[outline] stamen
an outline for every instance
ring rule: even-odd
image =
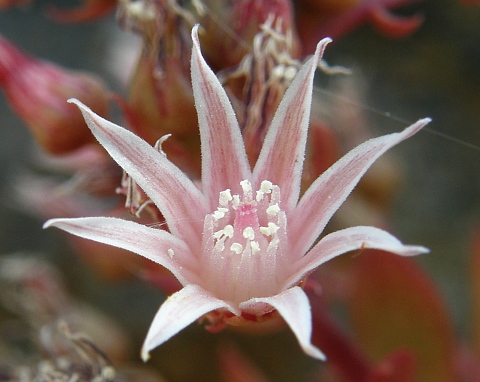
[[[167,155],[162,148],[163,144],[166,140],[172,136],[172,134],[165,134],[167,135],[163,135],[160,139],[159,138],[156,142],[154,146],[157,151],[161,153],[166,159]]]
[[[292,81],[293,79],[296,75],[298,71],[298,69],[297,68],[293,66],[288,66],[284,71],[284,78],[288,81]]]
[[[266,213],[271,216],[275,216],[280,210],[280,206],[279,208],[278,204],[275,204],[270,206],[266,209]]]
[[[237,255],[242,253],[243,251],[243,247],[240,243],[236,243],[236,242],[231,245],[230,250],[236,253]]]
[[[226,190],[220,192],[219,199],[219,204],[222,206],[227,206],[229,201],[232,201],[233,198],[231,194],[231,190],[230,189],[226,189]]]
[[[252,227],[246,227],[243,232],[243,237],[250,240],[254,240],[255,236],[255,233]]]
[[[252,187],[250,182],[247,180],[242,180],[240,183],[241,186],[243,191],[244,196],[246,196],[251,195],[252,191]]]
[[[273,186],[272,182],[268,181],[269,180],[265,180],[261,182],[260,189],[263,192],[268,194],[271,193]]]
[[[213,237],[218,240],[219,239],[224,235],[224,231],[223,229],[218,231],[217,231],[213,233]]]
[[[222,229],[213,233],[213,237],[218,240],[222,238],[224,236],[230,238],[232,238],[234,233],[234,228],[231,224],[227,225]]]
[[[271,236],[277,232],[280,227],[274,223],[273,222],[269,222],[267,227],[260,227],[260,231],[263,235],[267,236]]]
[[[256,193],[256,201],[259,202],[263,199],[265,193],[263,191],[259,190],[257,190]]]
[[[234,228],[233,226],[229,224],[230,225],[226,225],[223,230],[225,236],[232,238],[234,234]]]
[[[240,200],[239,195],[235,194],[234,196],[233,194],[233,199],[232,204],[234,208],[234,209],[238,208],[238,207],[240,204]]]
[[[258,242],[256,241],[252,241],[250,242],[252,253],[254,253],[254,254],[259,252],[260,250],[260,246]]]
[[[274,67],[271,72],[272,77],[277,78],[283,78],[285,74],[285,67],[283,64],[279,64]]]
[[[216,221],[224,217],[225,216],[225,212],[221,211],[219,209],[215,211],[212,215],[213,217]]]

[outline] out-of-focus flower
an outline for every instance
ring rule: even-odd
[[[290,33],[293,55],[298,56],[300,48],[293,23],[294,16],[292,2],[288,0],[274,0],[270,1],[254,0],[240,0],[233,2],[206,1],[205,6],[209,8],[199,16],[203,28],[207,31],[201,38],[204,56],[214,70],[229,69],[238,65],[243,58],[252,48],[255,36],[261,31],[261,26],[270,19],[280,21],[280,34]]]
[[[287,88],[296,74],[301,65],[300,61],[294,59],[294,41],[291,28],[284,31],[284,22],[281,17],[275,18],[271,15],[261,26],[261,30],[254,36],[250,54],[246,54],[235,70],[223,71],[220,77],[230,94],[238,119],[250,163],[253,166],[258,158],[267,129]]]
[[[156,373],[136,367],[126,369],[121,365],[131,358],[130,341],[123,329],[110,319],[91,307],[72,298],[66,289],[56,268],[40,258],[39,254],[29,255],[18,253],[0,256],[0,313],[3,319],[5,312],[10,313],[11,319],[0,321],[0,372],[2,380],[31,382],[38,381],[82,381],[108,382],[163,381],[162,377]]]
[[[90,21],[103,17],[113,11],[117,3],[117,0],[83,0],[84,4],[80,7],[72,9],[63,9],[52,6],[48,9],[47,14],[56,21],[68,23],[74,23]]]
[[[398,37],[407,35],[413,32],[421,25],[423,18],[418,15],[403,17],[392,14],[389,10],[420,1],[418,0],[346,0],[342,1],[322,0],[296,0],[296,17],[295,24],[302,43],[303,55],[313,51],[317,40],[322,37],[329,36],[335,39],[348,33],[362,23],[370,22],[383,33],[389,36]]]
[[[30,0],[0,0],[0,9],[9,8],[9,7],[18,6],[24,6],[30,3],[32,1]]]
[[[309,302],[300,285],[313,270],[326,261],[348,251],[364,248],[376,248],[407,256],[426,252],[425,247],[405,245],[386,232],[372,227],[354,227],[331,233],[314,244],[329,220],[373,162],[388,149],[419,131],[429,120],[421,120],[402,132],[370,140],[350,152],[317,179],[299,201],[304,152],[308,128],[314,73],[326,45],[331,40],[325,39],[318,44],[315,55],[301,68],[282,100],[265,139],[258,161],[251,171],[237,120],[224,89],[201,55],[197,32],[195,27],[192,32],[194,44],[192,55],[192,81],[201,134],[202,164],[202,191],[178,168],[147,143],[130,132],[98,116],[75,99],[95,137],[149,196],[164,216],[170,232],[124,220],[103,217],[49,220],[44,227],[55,226],[79,236],[130,250],[162,265],[173,273],[183,285],[183,289],[168,298],[155,317],[143,346],[142,356],[146,361],[151,350],[164,342],[195,320],[205,317],[212,329],[220,329],[227,324],[238,325],[256,323],[280,315],[292,329],[304,351],[311,356],[322,359],[324,355],[310,343],[311,326]]]
[[[7,40],[0,36],[0,85],[3,89],[10,105],[31,130],[39,144],[49,153],[58,154],[68,152],[84,145],[92,140],[91,134],[85,127],[81,114],[70,105],[65,103],[66,98],[75,97],[91,105],[96,112],[103,116],[107,115],[109,94],[103,82],[98,78],[86,73],[70,71],[64,69],[51,63],[30,57],[21,52]]]
[[[194,19],[193,15],[171,1],[162,1],[156,2],[124,0],[120,2],[118,17],[122,26],[139,34],[143,40],[143,48],[129,86],[128,99],[120,104],[130,127],[141,137],[152,144],[167,133],[173,135],[164,144],[170,160],[190,174],[196,177],[200,176],[198,125],[189,78],[188,57],[191,46],[188,32],[193,25]]]

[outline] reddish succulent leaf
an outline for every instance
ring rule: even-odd
[[[354,273],[354,286],[349,306],[352,323],[360,342],[374,361],[378,362],[388,354],[401,349],[408,349],[418,359],[418,370],[415,381],[453,381],[453,354],[455,342],[453,329],[442,300],[431,280],[411,259],[395,256],[389,253],[377,251],[365,251],[359,256]]]
[[[472,238],[470,256],[470,278],[471,282],[472,304],[472,341],[472,345],[478,354],[480,354],[480,229],[477,228],[473,233]]]
[[[410,351],[399,351],[390,355],[383,360],[375,367],[367,378],[366,382],[410,382],[414,380],[417,367],[417,363],[416,359]]]
[[[266,378],[262,373],[250,360],[246,358],[244,354],[231,343],[223,343],[219,348],[218,352],[220,371],[222,377],[222,381],[231,382],[267,382]]]

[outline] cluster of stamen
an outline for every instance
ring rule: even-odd
[[[267,180],[262,181],[255,192],[249,180],[240,181],[241,191],[237,194],[228,189],[220,192],[218,206],[215,211],[205,217],[202,245],[202,278],[205,282],[204,287],[214,293],[216,297],[229,301],[239,303],[255,297],[264,297],[278,293],[288,257],[287,222],[286,213],[281,209],[280,188]]]
[[[272,191],[277,187],[267,180],[261,182],[259,190],[257,190],[254,197],[251,183],[247,180],[243,180],[240,184],[242,188],[243,193],[242,197],[237,194],[232,195],[230,188],[221,192],[220,191],[218,208],[211,214],[216,223],[216,227],[224,227],[213,233],[216,248],[221,251],[225,251],[227,241],[230,254],[242,254],[248,249],[249,253],[256,254],[262,251],[268,244],[280,227],[275,222],[275,217],[280,210],[279,204],[279,191],[275,192],[275,196],[272,198]]]

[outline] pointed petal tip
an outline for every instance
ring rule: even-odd
[[[407,248],[406,255],[409,256],[414,256],[422,254],[429,253],[430,251],[430,249],[422,246],[418,246],[410,245],[405,247]]]
[[[198,32],[200,25],[201,24],[195,24],[192,29],[191,34],[192,40],[194,45],[196,49],[199,49],[199,41]]]
[[[143,347],[141,351],[141,358],[144,363],[146,363],[150,358],[150,354],[149,352],[150,350]]]
[[[310,344],[308,347],[302,347],[302,348],[305,353],[313,358],[320,360],[325,362],[327,359],[326,355],[316,347]]]
[[[71,103],[76,105],[80,108],[83,109],[87,109],[89,108],[85,105],[79,100],[75,98],[70,98],[66,101],[69,103]]]
[[[50,219],[44,223],[42,227],[44,229],[54,226],[55,226],[55,224],[58,219]]]
[[[80,109],[85,119],[87,114],[92,115],[96,115],[91,109],[79,100],[75,98],[71,98],[66,101],[69,103],[74,104]]]
[[[419,120],[411,125],[412,126],[407,127],[406,130],[411,130],[416,133],[418,131],[432,121],[432,119],[427,117]]]
[[[333,41],[331,38],[327,37],[325,38],[324,38],[319,42],[318,43],[314,55],[318,61],[320,61],[324,53],[324,51],[327,45]]]

